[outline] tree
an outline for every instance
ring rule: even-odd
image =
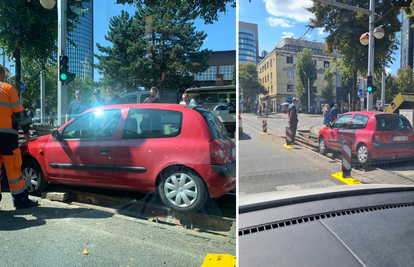
[[[408,66],[404,69],[398,69],[397,74],[395,81],[399,89],[399,93],[413,93],[414,91],[414,76],[413,71],[410,66]]]
[[[240,64],[239,67],[239,86],[243,92],[243,97],[244,101],[251,101],[255,99],[256,99],[257,95],[262,94],[267,94],[267,92],[263,85],[259,82],[258,71],[257,73],[257,68],[254,64],[250,63],[246,63],[244,64]]]
[[[30,61],[35,61],[40,62],[45,58],[52,58],[53,54],[57,52],[58,20],[56,9],[48,10],[42,7],[39,1],[15,0],[2,0],[0,4],[0,47],[9,57],[12,56],[15,60],[16,69],[15,84],[16,89],[20,92],[21,68],[21,58]],[[68,8],[67,15],[67,28],[69,33],[73,30],[78,19],[78,15],[74,8]],[[82,3],[75,0],[68,0],[68,7],[82,7]],[[85,2],[90,0],[81,0]]]
[[[205,21],[206,24],[212,24],[213,22],[218,20],[218,16],[220,12],[227,12],[226,4],[230,3],[233,8],[236,7],[236,0],[217,0],[213,1],[197,0],[175,0],[168,3],[173,7],[176,7],[180,9],[188,9],[190,12],[191,19],[195,19],[198,17]],[[160,2],[156,0],[117,0],[117,4],[135,4],[138,9],[146,7],[150,8],[160,6]]]
[[[236,73],[236,65],[234,65],[232,75],[232,81],[231,85],[236,85],[237,78]]]
[[[396,82],[397,76],[396,76],[391,73],[387,73],[389,74],[385,74],[385,102],[390,103],[400,91],[400,87],[399,83]],[[374,93],[374,98],[380,99],[381,97],[382,79],[381,75],[376,75],[374,82],[375,86],[377,86],[378,90],[378,91]],[[399,75],[400,74],[404,73],[399,71]]]
[[[322,91],[322,97],[329,103],[333,102],[335,99],[334,91],[335,87],[334,80],[334,76],[330,68],[327,68],[324,74],[323,88]]]
[[[161,0],[158,5],[150,8],[145,7],[135,13],[132,18],[125,12],[118,17],[111,21],[111,27],[107,39],[114,44],[113,48],[98,46],[98,50],[106,55],[97,56],[100,62],[96,65],[100,70],[104,70],[104,79],[115,83],[119,76],[120,82],[117,86],[123,90],[132,90],[127,87],[123,87],[122,80],[126,85],[128,81],[135,90],[141,87],[149,88],[153,86],[185,91],[184,89],[192,86],[194,82],[193,74],[204,72],[209,67],[207,62],[211,55],[211,51],[207,49],[201,50],[203,43],[207,36],[203,31],[196,31],[193,23],[189,14],[191,10],[173,5],[174,0]]]
[[[369,22],[369,16],[353,11],[314,2],[313,6],[306,9],[314,14],[315,18],[310,20],[313,28],[324,28],[325,32],[329,33],[325,42],[326,48],[325,53],[336,53],[341,55],[341,65],[346,72],[353,74],[353,85],[352,94],[353,110],[357,92],[356,80],[358,72],[363,74],[367,74],[368,60],[368,46],[363,46],[358,39],[363,33],[368,32]],[[394,60],[393,55],[398,48],[398,41],[395,36],[400,30],[401,24],[398,18],[400,11],[399,9],[393,9],[389,1],[376,1],[375,13],[379,15],[376,24],[378,25],[382,24],[385,31],[385,36],[380,40],[375,40],[375,49],[374,66],[376,72],[380,72],[387,64]],[[351,5],[366,9],[369,9],[369,1],[363,0],[354,0]]]
[[[310,97],[310,104],[314,103],[315,93],[312,89],[317,74],[316,70],[316,66],[312,58],[313,54],[310,48],[304,48],[298,55],[297,62],[295,68],[295,72],[298,82],[296,88],[296,94],[298,97],[301,104],[302,105],[307,107],[307,110],[309,110],[308,103],[308,81],[309,79]]]

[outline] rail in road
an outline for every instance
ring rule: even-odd
[[[122,191],[99,189],[71,187],[54,185],[50,187],[49,192],[69,192],[69,203],[71,204],[111,213],[124,215],[148,220],[157,223],[162,223],[179,226],[186,229],[190,229],[196,231],[225,236],[230,240],[235,241],[236,225],[236,209],[235,205],[236,201],[234,193],[229,193],[217,199],[208,201],[202,209],[195,213],[181,213],[170,209],[163,204],[157,195],[152,193],[144,194],[138,197],[131,192],[127,193]]]
[[[413,157],[404,159],[386,160],[377,160],[373,162],[364,165],[359,163],[356,159],[352,159],[352,167],[356,169],[361,170],[365,172],[370,171],[377,169],[381,169],[385,170],[389,168],[404,166],[411,165],[414,163],[414,154]],[[308,130],[298,130],[297,133],[296,141],[302,145],[318,153],[318,147],[319,145],[317,140],[317,136],[313,134]],[[325,156],[331,159],[341,162],[342,160],[342,155],[339,151],[339,153],[332,153],[331,157]]]

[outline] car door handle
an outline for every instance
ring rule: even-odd
[[[109,148],[103,148],[102,147],[101,152],[111,152],[111,149]]]

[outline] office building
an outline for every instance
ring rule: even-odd
[[[335,64],[329,61],[335,56],[332,54],[324,54],[325,44],[313,41],[300,40],[293,38],[284,38],[271,52],[266,55],[262,61],[258,63],[257,68],[259,76],[259,80],[264,86],[268,93],[267,95],[260,95],[260,105],[271,105],[275,111],[279,111],[283,110],[281,104],[286,103],[291,103],[293,97],[296,96],[295,91],[297,84],[296,78],[294,72],[294,67],[299,53],[305,48],[310,48],[313,53],[313,60],[317,68],[317,78],[313,85],[312,90],[316,93],[314,101],[317,111],[320,112],[322,104],[326,103],[322,96],[324,73],[327,68],[334,69]],[[341,87],[341,81],[340,70],[339,68],[334,71],[334,81],[336,84],[336,89],[334,93],[337,95]]]
[[[203,73],[194,75],[195,83],[195,87],[203,87],[221,85],[231,85],[232,81],[232,77],[233,69],[236,64],[236,50],[230,50],[228,51],[213,51],[211,57],[207,62],[210,67]]]
[[[401,40],[401,57],[400,68],[404,68],[408,66],[410,66],[413,70],[413,49],[414,51],[413,43],[414,29],[411,28],[412,23],[410,23],[409,19],[406,13],[403,10],[402,15],[402,19]]]
[[[239,63],[243,63],[250,62],[257,65],[259,53],[258,40],[258,25],[256,24],[248,23],[239,21]]]

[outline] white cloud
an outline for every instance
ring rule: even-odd
[[[266,21],[273,27],[279,26],[284,27],[292,27],[296,24],[295,23],[288,20],[279,18],[275,18],[269,17]]]
[[[392,69],[390,68],[385,68],[385,72],[388,74],[392,73]]]
[[[292,0],[287,3],[285,0],[263,0],[265,3],[267,12],[272,15],[278,17],[284,17],[288,18],[293,19],[299,22],[309,22],[309,18],[314,17],[312,13],[304,9],[306,7],[311,7],[314,3],[310,0]]]
[[[309,40],[311,38],[311,34],[306,34],[305,37]]]
[[[294,37],[294,34],[291,32],[283,32],[282,35],[282,39],[285,38],[290,38]]]
[[[321,35],[326,34],[328,33],[324,32],[324,28],[317,28],[317,30],[319,30],[318,34]]]

